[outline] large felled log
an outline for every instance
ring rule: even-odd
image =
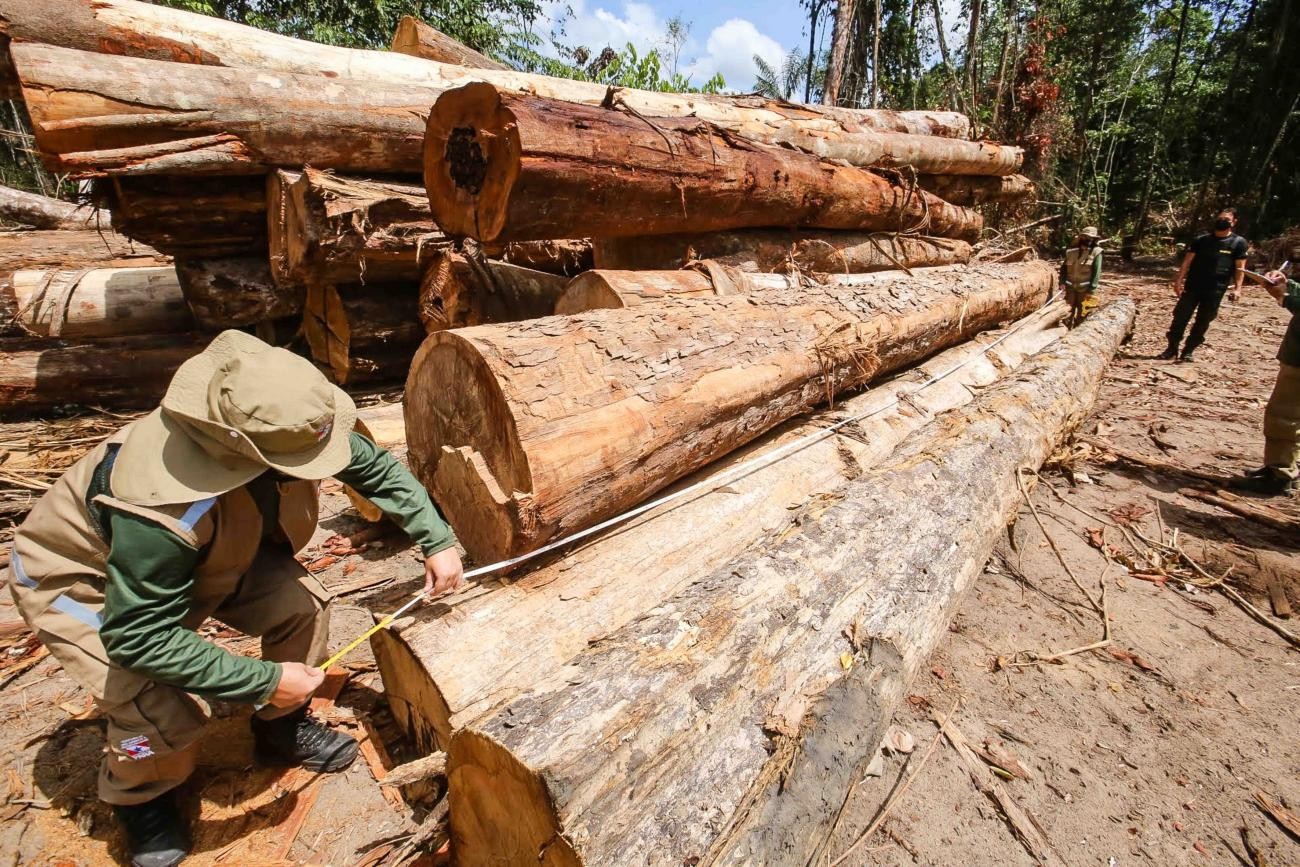
[[[480,80],[549,97],[599,105],[609,93],[606,85],[510,71],[470,69],[390,52],[348,49],[289,38],[220,19],[133,0],[97,0],[92,5],[79,0],[42,0],[38,3],[10,3],[0,18],[0,31],[19,40],[156,60],[286,72],[336,80],[359,79],[445,89]],[[971,122],[958,112],[858,110],[796,105],[762,97],[663,93],[620,88],[621,98],[643,115],[655,116],[698,116],[716,122],[815,123],[827,130],[852,131],[870,130],[963,138],[970,136]]]
[[[101,231],[93,229],[79,230],[45,230],[10,232],[0,232],[0,275],[24,268],[52,267],[107,267],[162,264],[168,260],[158,251],[105,228]]]
[[[470,48],[415,17],[407,15],[402,17],[395,31],[391,46],[392,52],[466,67],[507,71],[508,67]]]
[[[759,304],[744,295],[667,300],[658,304],[436,333],[427,339],[412,362],[406,390],[407,437],[412,467],[445,510],[467,549],[482,563],[520,552],[638,503],[647,495],[839,393],[1033,309],[1049,295],[1054,275],[1046,263],[1030,263],[941,272],[908,287],[886,289],[791,284],[791,291]]]
[[[12,275],[11,284],[19,313],[18,322],[27,330],[43,336],[73,338],[96,338],[189,332],[195,325],[181,290],[175,268],[168,266],[71,270],[39,269],[17,271]]]
[[[0,341],[0,418],[13,418],[64,405],[79,404],[91,406],[140,409],[154,406],[161,397],[172,375],[182,362],[201,351],[211,339],[210,335],[182,334],[174,335],[128,337],[84,342],[38,338],[17,338]]]
[[[83,175],[122,174],[264,173],[268,167],[310,164],[319,168],[415,174],[419,173],[423,115],[440,91],[433,88],[377,81],[329,80],[287,73],[178,64],[90,53],[44,45],[14,43],[10,48],[22,84],[37,143],[49,168]]]
[[[390,180],[380,181],[341,176],[308,168],[300,172],[280,170],[267,177],[269,255],[276,283],[301,286],[313,280],[331,283],[417,281],[450,242],[433,221],[427,195],[422,187]],[[565,240],[522,242],[488,247],[486,254],[517,265],[556,274],[572,275],[591,267],[591,242]]]
[[[176,257],[201,258],[248,255],[266,247],[266,205],[264,184],[261,178],[243,177],[196,177],[163,176],[103,179],[94,182],[94,196],[111,211],[114,230]]]
[[[92,208],[0,185],[0,218],[39,229],[79,229],[94,228],[100,217]],[[107,214],[103,216],[103,224],[108,225]]]
[[[425,181],[436,222],[450,234],[487,242],[578,235],[596,238],[707,231],[777,225],[866,230],[925,229],[934,235],[973,238],[982,226],[978,215],[865,169],[829,163],[805,153],[754,143],[698,120],[662,119],[652,122],[616,109],[584,106],[499,91],[487,84],[473,84],[442,94],[430,113],[425,142]]]
[[[971,406],[945,414],[910,438],[881,469],[847,485],[794,533],[764,549],[719,564],[662,606],[592,645],[565,668],[482,723],[454,734],[447,755],[452,834],[459,864],[474,865],[536,861],[556,865],[624,863],[626,853],[644,853],[644,863],[807,865],[835,823],[847,791],[875,752],[893,712],[1020,504],[1019,470],[1037,467],[1088,412],[1106,365],[1132,322],[1133,305],[1121,301],[1035,357],[1022,371],[987,390]]]
[[[693,235],[663,235],[600,240],[594,243],[594,267],[601,269],[632,270],[677,269],[692,261],[708,259],[748,271],[777,272],[796,270],[831,273],[853,273],[963,263],[970,260],[971,248],[967,242],[951,239],[885,234],[756,229]]]
[[[758,304],[785,304],[797,299],[801,291],[801,277],[792,275],[747,272],[706,259],[696,268],[672,271],[592,270],[573,279],[555,304],[556,315],[570,315],[590,310],[631,307],[647,303],[658,303],[671,298],[693,298],[743,294]],[[857,292],[876,291],[882,288],[906,289],[912,279],[901,271],[861,274],[830,274],[819,277],[818,283],[833,285],[836,289]],[[923,281],[957,266],[939,266],[914,271],[911,277]]]
[[[460,601],[439,617],[422,617],[398,630],[379,632],[373,641],[389,704],[406,731],[425,749],[445,748],[453,730],[482,720],[489,712],[550,677],[591,643],[662,603],[702,574],[768,538],[779,537],[807,517],[809,501],[828,496],[884,458],[904,438],[938,413],[971,401],[974,389],[990,384],[1062,333],[1050,327],[1063,312],[1057,303],[1015,324],[1009,333],[990,332],[937,355],[903,375],[807,419],[787,423],[764,439],[684,480],[683,484],[700,484],[704,492],[654,512],[511,583],[490,585],[491,592]],[[739,463],[771,454],[817,427],[845,416],[867,417],[774,463],[737,477],[733,470]],[[466,665],[461,649],[470,643],[493,665]]]
[[[427,332],[484,324],[525,320],[550,315],[569,282],[568,278],[506,263],[449,251],[441,254],[423,275],[420,292],[420,317]]]
[[[1037,192],[1035,183],[1024,175],[1009,174],[1002,177],[980,176],[965,174],[923,174],[918,177],[918,183],[922,188],[955,205],[974,206],[989,204],[1012,204],[1033,199]]]
[[[177,260],[176,269],[183,294],[198,324],[206,329],[220,329],[245,326],[301,314],[307,291],[300,285],[282,287],[272,280],[270,265],[264,256],[235,257]]]
[[[330,283],[342,283],[417,279],[427,266],[450,242],[433,223],[427,198],[419,186],[341,176],[308,168],[298,172],[280,170],[268,176],[267,185],[269,254],[275,281],[283,285],[303,285],[314,280]]]

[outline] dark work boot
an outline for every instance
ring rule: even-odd
[[[190,842],[185,820],[176,802],[173,792],[168,792],[150,801],[136,805],[114,805],[114,813],[117,821],[125,831],[133,867],[172,867],[181,863],[188,853]]]
[[[1177,357],[1178,351],[1178,346],[1177,342],[1170,342],[1165,351],[1157,357],[1161,360],[1172,360]]]
[[[359,750],[357,740],[343,733],[334,731],[314,718],[305,707],[276,719],[265,720],[255,716],[250,720],[255,742],[255,757],[261,764],[299,766],[315,772],[328,773],[344,770],[352,764]]]
[[[1296,490],[1296,481],[1268,468],[1263,471],[1256,471],[1235,479],[1230,483],[1230,487],[1235,489],[1267,496],[1279,496],[1291,493]]]
[[[1185,349],[1179,358],[1179,361],[1183,363],[1190,363],[1194,361],[1193,350]]]

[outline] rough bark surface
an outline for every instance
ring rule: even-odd
[[[43,0],[37,3],[10,4],[0,17],[0,31],[21,40],[58,45],[82,50],[176,62],[276,71],[340,80],[357,79],[447,89],[473,81],[486,81],[505,88],[527,91],[554,98],[599,105],[609,93],[606,85],[510,71],[471,69],[388,52],[333,47],[273,34],[224,20],[132,0],[97,0],[92,5],[78,0]],[[620,89],[620,96],[637,111],[648,116],[698,116],[715,122],[746,121],[816,123],[829,130],[857,131],[872,130],[966,138],[972,133],[969,119],[957,112],[858,110],[796,105],[753,95],[735,96],[666,93]]]
[[[452,834],[459,862],[468,865],[537,861],[549,865],[625,863],[630,851],[642,863],[805,865],[830,830],[847,791],[876,750],[891,714],[1019,505],[1018,470],[1037,467],[1088,411],[1105,368],[1132,321],[1133,305],[1120,301],[1035,357],[1022,371],[985,391],[970,407],[946,413],[917,433],[881,468],[847,485],[793,534],[715,568],[646,616],[600,640],[559,672],[481,724],[455,733],[448,752]]]
[[[211,329],[241,327],[301,314],[307,293],[302,286],[281,287],[272,280],[271,270],[264,256],[202,259],[178,259],[175,267],[183,295],[200,327]]]
[[[94,182],[94,196],[112,211],[113,229],[176,257],[199,258],[248,255],[266,247],[266,205],[264,185],[260,178],[242,177],[164,177],[113,178]]]
[[[793,275],[747,272],[706,259],[694,268],[672,271],[594,270],[578,276],[565,289],[554,307],[557,315],[570,315],[590,310],[624,308],[676,298],[691,298],[734,295],[744,295],[760,305],[783,305],[798,299],[806,282],[833,286],[837,290],[860,292],[873,289],[906,290],[910,277],[901,271],[843,274],[824,274],[814,278],[801,273]],[[959,266],[939,266],[912,271],[911,279],[925,281],[945,272],[952,272]]]
[[[300,172],[281,170],[268,176],[267,185],[269,254],[274,278],[282,285],[304,285],[313,280],[330,283],[377,282],[397,280],[418,280],[425,267],[451,243],[433,222],[427,197],[421,187],[399,183],[347,177],[308,168]]]
[[[909,285],[861,287],[805,284],[761,304],[745,296],[703,297],[505,325],[482,326],[430,335],[412,362],[406,390],[407,437],[412,467],[444,508],[468,551],[482,563],[519,553],[620,511],[790,418],[857,386],[1033,309],[1049,296],[1055,277],[1048,265],[1038,262],[947,271]]]
[[[0,185],[0,218],[9,221],[39,229],[81,229],[94,228],[99,218],[107,224],[107,215],[98,215],[93,208],[72,203]]]
[[[764,272],[799,271],[829,273],[854,273],[963,263],[969,261],[972,249],[967,242],[951,239],[883,234],[765,229],[691,235],[666,235],[602,240],[594,243],[594,267],[601,269],[632,270],[678,269],[692,261],[708,259],[747,271]]]
[[[168,260],[161,253],[142,243],[137,243],[105,226],[102,230],[47,230],[6,232],[0,233],[0,274],[5,274],[22,268],[55,267],[117,266],[163,264]]]
[[[393,630],[378,633],[373,640],[388,699],[402,725],[426,749],[445,748],[453,729],[468,726],[553,674],[591,643],[654,608],[703,573],[765,539],[782,535],[804,519],[810,502],[829,495],[885,457],[900,441],[938,413],[973,400],[974,389],[988,385],[1063,333],[1052,326],[1064,312],[1056,303],[1016,323],[1009,332],[990,332],[937,355],[899,377],[801,421],[790,421],[752,446],[685,479],[683,485],[702,484],[701,492],[658,510],[511,583],[490,583],[490,591]],[[770,465],[733,479],[735,466],[772,453],[811,431],[845,416],[867,417]],[[492,665],[464,665],[463,648],[472,644]]]
[[[391,46],[392,51],[400,54],[472,68],[502,70],[507,71],[508,67],[459,42],[428,24],[412,16],[402,16],[395,31]]]
[[[37,144],[49,169],[79,176],[190,173],[264,173],[269,167],[306,165],[362,172],[419,174],[423,119],[441,90],[409,84],[322,78],[263,70],[219,68],[90,53],[45,45],[15,43],[10,49],[21,81]]]
[[[1023,175],[1011,174],[1001,177],[958,175],[923,174],[918,177],[918,184],[924,189],[952,204],[969,207],[987,204],[1012,204],[1031,200],[1036,197],[1037,189],[1033,181]]]
[[[212,335],[184,334],[122,338],[84,342],[38,338],[0,340],[0,418],[9,419],[72,404],[111,408],[148,408],[156,406],[177,367],[204,348]]]
[[[559,298],[569,283],[568,278],[481,257],[448,251],[439,255],[423,276],[420,289],[420,318],[427,332],[492,323],[520,321],[551,315]]]
[[[11,282],[21,326],[32,333],[43,336],[73,338],[98,338],[187,332],[193,329],[194,322],[181,291],[175,268],[170,266],[68,270],[46,269],[21,270],[14,273]]]
[[[425,142],[425,182],[436,221],[450,234],[488,242],[578,235],[596,238],[720,230],[777,225],[876,231],[921,230],[944,237],[974,238],[982,225],[979,214],[948,204],[926,192],[865,169],[828,162],[803,152],[755,143],[697,119],[646,119],[615,108],[590,107],[500,91],[486,84],[474,84],[445,93],[432,107]]]

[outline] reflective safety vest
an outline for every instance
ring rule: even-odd
[[[1064,270],[1066,287],[1073,289],[1091,289],[1091,284],[1094,264],[1101,251],[1099,247],[1088,248],[1073,247],[1066,250]]]
[[[105,459],[114,456],[129,431],[128,425],[74,464],[41,498],[16,533],[11,558],[11,590],[21,615],[52,649],[71,677],[87,686],[96,698],[114,704],[131,698],[148,680],[112,666],[98,634],[106,584],[109,548],[90,509],[90,503],[152,521],[203,552],[195,569],[190,610],[182,623],[194,630],[235,590],[257,554],[264,537],[262,514],[245,486],[198,502],[143,507],[102,494],[89,498],[97,470]],[[306,546],[315,530],[318,517],[318,483],[296,480],[280,483],[278,533],[295,552]]]

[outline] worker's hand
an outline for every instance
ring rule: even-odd
[[[1264,278],[1271,284],[1277,285],[1280,284],[1285,284],[1287,278],[1285,273],[1283,271],[1275,269],[1265,273]]]
[[[1264,284],[1267,292],[1276,300],[1280,303],[1285,298],[1286,274],[1279,270],[1274,270],[1266,273],[1264,277],[1267,282]]]
[[[427,596],[437,596],[458,590],[463,584],[464,568],[458,551],[454,546],[430,555],[425,561],[425,582],[423,593]]]
[[[270,699],[270,704],[280,708],[295,708],[307,702],[319,687],[325,678],[325,672],[320,669],[300,663],[292,662],[282,662],[279,681]]]

